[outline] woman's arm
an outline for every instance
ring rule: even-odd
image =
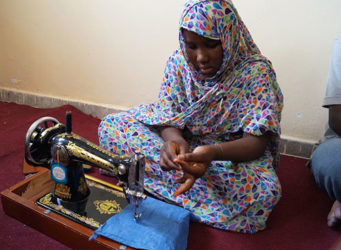
[[[270,137],[269,135],[255,136],[244,133],[243,138],[219,144],[200,146],[195,149],[192,153],[188,153],[181,155],[179,159],[184,161],[193,162],[198,162],[209,163],[214,160],[227,160],[231,161],[240,162],[252,160],[256,159],[263,155],[267,145],[269,143]]]
[[[214,151],[214,156],[213,160],[227,160],[239,162],[254,160],[258,158],[264,154],[266,147],[270,140],[270,136],[268,134],[260,136],[256,136],[244,133],[243,138],[229,142],[227,142],[212,146]]]

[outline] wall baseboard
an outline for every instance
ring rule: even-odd
[[[68,104],[72,105],[78,109],[85,113],[93,116],[97,118],[102,119],[106,115],[112,113],[120,112],[126,110],[123,108],[119,108],[96,104],[73,100],[38,95],[31,93],[17,91],[15,90],[0,88],[0,101],[9,102],[14,102],[14,103],[27,105],[39,108],[50,108]],[[304,141],[298,140],[300,139],[295,140],[291,138],[282,137],[280,144],[280,152],[283,154],[309,159],[311,155],[317,144]]]
[[[280,150],[281,154],[289,155],[298,157],[303,158],[310,159],[311,156],[314,150],[318,144],[317,143],[301,141],[299,140],[288,139],[284,137],[281,137],[280,144]]]
[[[73,106],[85,113],[93,116],[97,118],[101,119],[108,114],[112,113],[116,113],[125,110],[125,108],[119,108],[96,104],[88,102],[84,102],[77,100],[72,100],[68,99],[58,98],[47,96],[39,95],[32,93],[3,88],[0,87],[0,100],[6,102],[13,102],[19,104],[23,104],[38,108],[50,108],[57,107],[68,104]]]

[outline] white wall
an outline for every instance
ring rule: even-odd
[[[341,31],[341,0],[333,0],[322,1],[314,0],[297,0],[279,1],[261,0],[257,1],[242,0],[234,2],[240,14],[252,33],[255,40],[264,54],[272,61],[277,73],[278,79],[285,98],[285,105],[282,118],[282,135],[308,140],[317,140],[323,132],[327,115],[327,110],[321,107],[328,70],[329,56],[333,41]]]
[[[156,100],[166,60],[170,54],[178,45],[178,21],[184,0],[133,0],[129,1],[105,0],[0,0],[0,88],[31,92],[43,95],[70,99],[99,104],[128,107]],[[327,114],[321,107],[328,67],[329,57],[333,41],[341,30],[341,0],[318,1],[314,0],[293,0],[281,1],[259,0],[235,0],[234,2],[240,14],[263,53],[273,62],[285,99],[282,121],[282,132],[284,136],[310,141],[316,141],[322,133]]]

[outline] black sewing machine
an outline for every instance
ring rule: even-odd
[[[116,155],[104,150],[93,143],[73,133],[72,132],[72,121],[71,112],[67,112],[65,125],[54,118],[50,117],[44,117],[39,119],[32,124],[27,132],[25,140],[25,160],[31,165],[47,167],[51,172],[51,177],[55,183],[55,187],[52,193],[52,198],[54,202],[64,207],[73,211],[82,211],[87,202],[90,192],[84,173],[83,164],[85,164],[103,169],[110,172],[118,178],[120,186],[122,186],[125,196],[128,202],[132,202],[135,206],[134,220],[142,214],[137,213],[136,209],[141,201],[146,198],[143,187],[144,181],[145,158],[143,154],[138,153],[126,155]]]

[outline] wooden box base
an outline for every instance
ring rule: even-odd
[[[93,234],[93,230],[75,222],[65,217],[52,212],[47,213],[45,208],[39,206],[34,202],[40,197],[53,189],[54,183],[51,179],[49,170],[45,169],[41,169],[39,172],[30,177],[3,191],[1,194],[3,209],[6,214],[43,233],[53,238],[74,249],[120,249],[121,244],[100,236],[97,239],[89,241],[89,237]],[[132,249],[128,247],[125,249]]]

